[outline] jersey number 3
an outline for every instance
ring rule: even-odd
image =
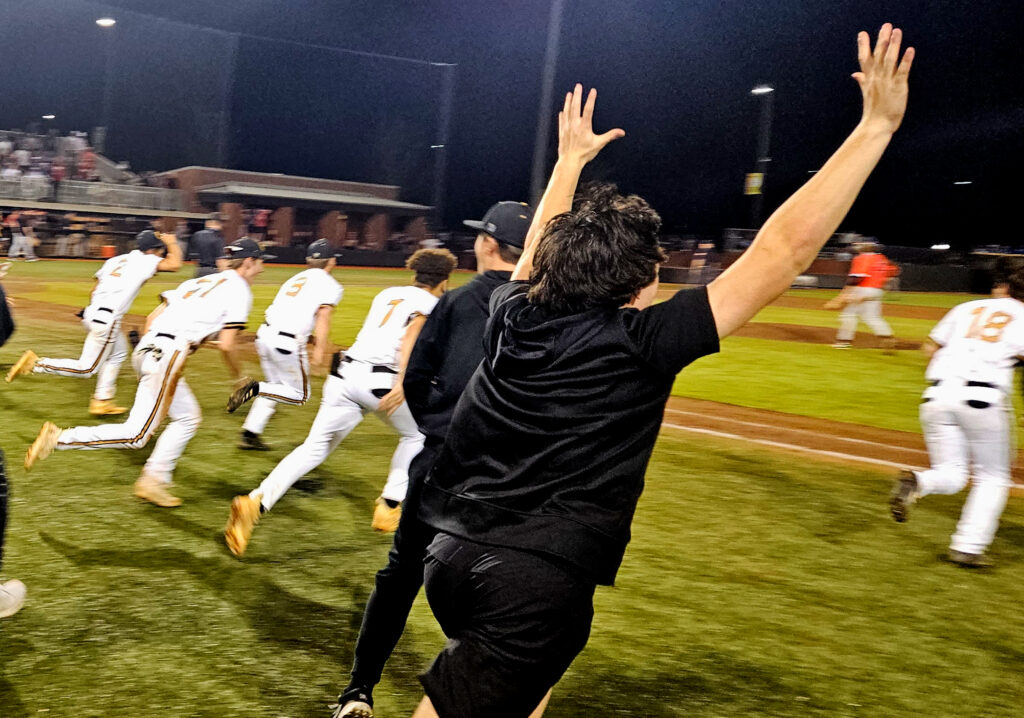
[[[966,338],[973,338],[992,343],[999,342],[1007,326],[1014,318],[1010,315],[1003,312],[997,311],[988,316],[986,321],[982,324],[985,307],[978,307],[972,311],[973,320],[966,334]]]

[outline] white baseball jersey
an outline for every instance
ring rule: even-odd
[[[387,366],[397,370],[397,361],[406,327],[415,316],[430,314],[439,299],[426,290],[415,286],[400,286],[385,289],[375,297],[362,327],[352,347],[345,352],[347,356],[358,361]]]
[[[297,341],[304,344],[314,328],[316,312],[323,306],[336,306],[342,298],[343,288],[326,270],[317,268],[310,268],[295,275],[282,285],[272,303],[265,312],[265,321],[274,329],[294,334]]]
[[[157,267],[163,258],[154,254],[146,254],[138,250],[108,259],[95,274],[98,283],[92,294],[89,309],[110,309],[114,316],[119,318],[130,308],[143,284],[157,272]]]
[[[929,381],[961,380],[989,383],[1005,391],[1012,389],[1012,372],[1018,356],[1024,356],[1024,303],[1010,297],[976,300],[959,305],[950,310],[928,336],[939,346],[928,367],[926,376]]]
[[[252,304],[252,294],[249,284],[234,270],[227,270],[222,272],[185,281],[176,288],[163,293],[162,298],[167,302],[167,306],[150,327],[150,333],[165,333],[192,343],[197,344],[224,328],[244,329]]]

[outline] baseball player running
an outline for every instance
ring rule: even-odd
[[[147,318],[146,332],[133,354],[133,363],[140,378],[134,404],[125,423],[62,429],[50,422],[44,423],[39,435],[26,454],[25,465],[28,469],[55,450],[116,448],[137,449],[144,447],[166,415],[172,420],[158,440],[135,486],[135,495],[159,506],[174,507],[182,502],[168,490],[176,463],[201,421],[200,407],[182,375],[187,357],[207,339],[215,337],[229,370],[234,377],[239,376],[238,362],[234,355],[235,336],[245,326],[252,303],[251,282],[263,269],[263,255],[258,244],[249,238],[242,238],[225,248],[228,253],[228,269],[217,274],[188,280],[162,295],[163,302]]]
[[[32,350],[25,351],[8,372],[5,380],[10,383],[19,375],[32,373],[87,378],[98,375],[96,387],[88,411],[95,416],[123,414],[127,409],[113,403],[119,369],[128,355],[128,345],[121,328],[122,317],[129,310],[144,283],[157,272],[175,272],[182,266],[181,250],[173,234],[157,234],[150,229],[136,236],[137,248],[131,252],[108,259],[95,274],[95,282],[89,305],[83,310],[82,322],[88,334],[78,359],[39,358]]]
[[[854,243],[854,250],[858,253],[851,265],[846,288],[831,302],[825,305],[829,308],[841,308],[840,324],[834,348],[851,348],[858,322],[863,320],[877,337],[881,338],[883,349],[892,353],[897,346],[891,327],[882,316],[882,299],[886,283],[898,273],[898,268],[889,262],[885,255],[877,251],[878,245],[872,240]]]
[[[933,354],[925,375],[930,385],[925,391],[919,414],[931,462],[930,469],[901,472],[890,500],[891,513],[898,523],[907,520],[910,507],[918,498],[931,494],[954,494],[965,488],[970,474],[973,484],[950,544],[949,560],[964,567],[982,567],[990,565],[984,554],[994,537],[1010,490],[1013,435],[1012,403],[1008,396],[1013,383],[1013,367],[1024,354],[1024,271],[1018,270],[995,287],[992,298],[968,302],[953,308],[930,333],[926,350]]]
[[[372,528],[383,531],[395,531],[408,484],[410,461],[422,450],[424,439],[404,399],[402,381],[409,356],[424,322],[447,287],[448,277],[456,265],[456,258],[446,249],[422,249],[412,255],[405,265],[415,272],[414,285],[387,288],[376,296],[354,344],[343,356],[339,352],[324,386],[321,404],[306,441],[283,459],[258,487],[248,494],[234,498],[225,532],[226,543],[233,554],[242,556],[261,513],[269,510],[299,478],[321,464],[361,421],[366,412],[375,412],[399,433],[400,439],[392,458],[386,484],[375,504]]]
[[[311,332],[315,337],[312,362],[317,367],[324,363],[332,312],[342,298],[343,288],[329,273],[337,264],[326,239],[319,239],[307,247],[307,269],[292,277],[283,284],[265,314],[265,322],[257,332],[255,344],[266,381],[260,382],[246,378],[240,389],[231,394],[226,410],[233,413],[242,403],[256,397],[243,425],[239,448],[249,450],[269,450],[260,437],[279,403],[302,406],[309,398],[309,360],[305,348]]]

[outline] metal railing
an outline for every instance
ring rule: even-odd
[[[60,182],[55,191],[49,178],[25,176],[16,178],[0,178],[0,198],[34,201],[55,201],[59,203],[79,205],[99,205],[137,209],[180,211],[184,209],[184,195],[178,190],[67,180]]]

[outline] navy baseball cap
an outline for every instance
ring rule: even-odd
[[[276,255],[267,254],[263,252],[259,244],[254,240],[248,237],[243,237],[224,247],[225,253],[223,256],[229,259],[243,259],[249,257],[266,260],[277,258]]]
[[[165,248],[165,244],[156,234],[153,230],[145,230],[136,235],[137,250],[144,252],[155,249],[160,249]]]
[[[307,248],[306,253],[307,259],[326,259],[339,256],[331,248],[328,240],[323,237],[311,243]]]
[[[533,217],[533,210],[528,204],[510,201],[504,201],[495,204],[487,211],[482,220],[464,220],[463,225],[476,229],[489,235],[500,243],[520,248],[524,247],[527,233]]]

